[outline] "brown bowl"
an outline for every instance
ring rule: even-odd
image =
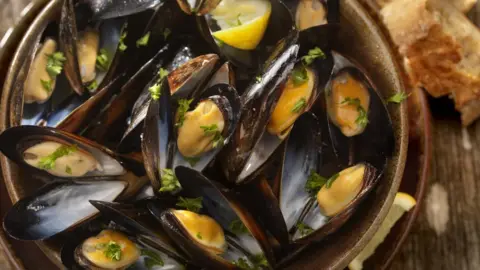
[[[360,208],[342,228],[322,242],[312,246],[300,254],[295,259],[287,268],[292,269],[342,269],[355,257],[371,238],[387,214],[401,181],[405,164],[408,144],[408,121],[406,104],[388,106],[391,115],[395,131],[396,143],[396,151],[379,186],[367,199]],[[336,50],[351,57],[359,62],[373,80],[384,98],[388,97],[404,89],[394,57],[387,42],[374,22],[356,0],[341,0],[341,32],[335,46]],[[20,42],[17,50],[11,59],[10,68],[6,75],[1,99],[0,116],[0,132],[11,126],[11,117],[18,109],[11,100],[19,95],[13,91],[16,74],[11,71],[16,70],[22,64],[28,49],[35,41],[35,35],[39,33],[49,18],[60,10],[62,0],[52,0],[46,4],[45,8],[38,13]],[[37,185],[25,182],[21,172],[16,165],[9,161],[6,157],[2,156],[0,160],[6,188],[13,203],[34,190]],[[46,241],[36,243],[52,262],[61,267],[58,251],[64,238],[60,235]]]

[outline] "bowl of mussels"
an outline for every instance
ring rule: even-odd
[[[352,0],[142,0],[118,1],[96,0],[53,0],[46,2],[26,31],[13,56],[4,83],[0,116],[0,147],[3,178],[13,204],[3,218],[3,228],[8,236],[21,241],[35,241],[57,266],[71,269],[343,269],[371,238],[389,209],[403,173],[407,144],[407,105],[387,104],[386,100],[403,89],[393,56],[382,34],[359,4]]]

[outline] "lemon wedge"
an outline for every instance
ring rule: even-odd
[[[348,268],[351,270],[359,270],[363,269],[363,262],[369,258],[373,254],[375,250],[383,241],[397,221],[402,217],[404,213],[412,209],[416,205],[416,201],[411,195],[404,193],[401,192],[397,193],[392,206],[387,215],[385,219],[379,229],[374,236],[370,241],[355,259],[349,264]]]
[[[223,0],[211,14],[213,18],[217,23],[221,30],[211,33],[215,38],[235,48],[245,50],[251,50],[255,49],[263,38],[266,31],[271,14],[271,3],[267,0]]]

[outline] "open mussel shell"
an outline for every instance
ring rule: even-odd
[[[143,167],[141,163],[132,158],[118,155],[100,145],[81,137],[55,129],[43,127],[31,126],[20,126],[7,129],[0,136],[1,145],[0,150],[10,159],[24,168],[31,169],[37,173],[52,177],[73,178],[80,182],[83,178],[98,177],[108,177],[126,181],[130,183],[129,189],[138,190],[145,183]]]
[[[199,98],[191,104],[192,110],[187,112],[185,121],[183,125],[177,129],[177,149],[174,162],[172,167],[181,166],[179,165],[190,167],[198,171],[203,171],[221,150],[226,143],[228,143],[239,121],[241,110],[240,98],[237,93],[236,89],[226,84],[217,84],[205,90]],[[206,123],[211,123],[213,121],[217,124],[212,124],[219,127],[224,125],[218,142],[212,142],[216,139],[205,135]],[[200,153],[193,157],[184,157],[182,150],[189,152]],[[200,103],[208,103],[213,107],[209,109],[205,107],[200,108]],[[212,117],[217,109],[220,114],[219,117]],[[189,141],[197,139],[197,142],[193,144]],[[190,122],[190,113],[193,118]],[[201,123],[204,123],[203,128]],[[194,162],[191,161],[194,157]]]
[[[387,109],[375,86],[360,67],[347,58],[336,52],[332,52],[335,64],[332,77],[326,88],[325,96],[328,114],[328,123],[332,148],[340,161],[347,166],[362,162],[366,162],[382,171],[385,167],[394,150],[394,133],[391,119]],[[339,116],[342,112],[344,117]]]
[[[306,67],[300,60],[293,72],[289,75],[289,79],[283,86],[282,93],[268,122],[267,128],[254,148],[242,172],[239,177],[240,180],[255,177],[257,172],[261,171],[261,169],[286,138],[290,132],[295,122],[301,114],[312,109],[316,103],[319,96],[323,94],[326,85],[329,80],[333,66],[333,60],[330,53],[326,51],[325,58],[317,58],[313,63]],[[292,78],[298,68],[305,69],[307,76],[307,82],[300,85],[296,85]],[[299,103],[305,102],[299,106]]]
[[[265,131],[269,120],[277,102],[282,93],[283,87],[292,71],[296,61],[299,47],[296,43],[298,37],[295,34],[281,41],[277,46],[257,78],[252,81],[241,98],[243,107],[241,117],[233,136],[231,140],[222,152],[222,157],[221,162],[229,182],[239,184],[246,181],[251,180],[252,171],[245,172],[247,162],[253,150]]]
[[[97,179],[90,179],[90,181],[74,182],[55,181],[46,185],[37,191],[32,195],[24,198],[17,202],[7,213],[3,220],[3,228],[11,237],[21,240],[43,240],[61,232],[70,229],[95,216],[98,212],[89,202],[89,200],[113,201],[126,189],[127,183],[120,181],[100,181]]]
[[[170,72],[164,84],[168,84],[172,102],[176,103],[181,99],[187,99],[196,98],[200,93],[204,84],[211,74],[215,66],[219,59],[218,55],[212,54],[203,55],[185,62],[183,61],[189,58],[189,53],[184,57],[184,50],[181,50],[167,69]],[[158,82],[159,77],[155,76],[153,80],[146,86],[135,103],[132,110],[132,114],[129,125],[123,136],[118,148],[120,152],[128,152],[133,140],[136,141],[140,136],[140,132],[139,128],[146,117],[151,100],[151,95],[149,88]],[[171,105],[176,107],[176,104]]]
[[[217,50],[234,65],[253,72],[257,70],[266,60],[271,52],[271,48],[275,46],[280,40],[288,36],[290,30],[294,29],[294,24],[293,19],[287,7],[280,0],[260,0],[238,1],[226,0],[221,2],[216,9],[212,9],[210,13],[202,17],[197,18],[198,25],[203,36],[211,46]],[[250,31],[239,31],[237,35],[226,34],[230,31],[238,31],[234,29],[254,24],[257,26]],[[245,16],[246,22],[241,22],[241,16]],[[256,14],[259,10],[263,11],[265,14]],[[245,4],[245,10],[242,14],[242,9]],[[248,37],[238,35],[253,35]],[[254,5],[257,5],[254,9],[250,8]]]
[[[272,250],[268,242],[266,234],[254,220],[252,216],[239,204],[234,195],[218,185],[213,183],[199,172],[186,167],[181,166],[176,168],[175,172],[183,188],[183,194],[188,197],[193,198],[202,198],[202,212],[209,216],[202,216],[192,213],[193,216],[197,216],[205,221],[205,219],[213,220],[214,226],[220,226],[225,238],[222,245],[225,249],[221,255],[217,252],[206,248],[192,237],[192,228],[187,229],[177,217],[175,210],[171,209],[162,212],[160,216],[155,214],[161,212],[151,207],[155,217],[159,218],[163,226],[174,242],[191,257],[192,261],[197,261],[200,265],[204,265],[212,268],[225,269],[230,269],[235,268],[232,261],[236,261],[242,258],[251,261],[253,257],[261,257],[268,261],[268,265],[262,265],[266,268],[271,268],[275,263]],[[244,228],[236,231],[235,227]]]
[[[154,219],[147,208],[147,204],[151,204],[160,209],[166,209],[175,205],[176,199],[169,196],[161,196],[163,197],[153,198],[131,204],[129,203],[118,203],[103,201],[90,201],[91,204],[100,211],[103,217],[114,222],[131,233],[136,235],[136,238],[144,242],[147,242],[170,257],[185,264],[189,262],[184,255],[177,251],[168,237],[156,219]]]
[[[120,1],[98,0],[87,0],[83,2],[87,2],[93,13],[93,17],[96,19],[106,19],[120,17],[129,15],[147,10],[155,7],[161,3],[166,1],[162,0],[134,0]]]
[[[226,84],[235,87],[235,73],[232,66],[229,62],[225,62],[215,73],[209,81],[206,87],[206,89],[210,89],[209,88],[218,84]]]
[[[295,26],[300,32],[300,40],[302,44],[306,44],[318,46],[325,50],[331,48],[333,37],[335,37],[339,31],[340,15],[340,0],[301,0],[297,1],[293,0],[287,0],[286,3],[295,19]]]
[[[190,15],[193,14],[200,16],[204,15],[209,12],[217,6],[221,1],[222,0],[177,0],[177,2],[180,7],[185,13]]]

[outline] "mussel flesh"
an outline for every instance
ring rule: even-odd
[[[89,238],[82,243],[75,251],[75,259],[79,264],[87,269],[94,269],[98,268],[105,269],[124,269],[136,262],[139,258],[141,254],[140,250],[127,236],[120,232],[109,230],[104,230],[94,237]]]
[[[309,28],[322,25],[327,23],[327,9],[325,5],[322,0],[300,0],[297,7],[295,16],[297,28],[301,31]]]
[[[177,0],[177,2],[181,9],[186,13],[190,15],[190,14],[203,15],[209,12],[217,6],[221,1],[222,0]]]
[[[49,57],[53,57],[53,56],[57,49],[57,44],[55,40],[51,39],[46,39],[44,43],[36,56],[28,75],[24,85],[24,100],[27,104],[35,102],[39,103],[43,103],[49,99],[52,93],[55,88],[56,78],[54,77],[52,78],[48,72],[47,66]]]
[[[91,82],[95,79],[96,75],[96,71],[97,53],[99,50],[99,45],[100,39],[98,31],[89,28],[80,34],[79,39],[77,43],[78,59],[80,74],[83,83],[87,83]]]

